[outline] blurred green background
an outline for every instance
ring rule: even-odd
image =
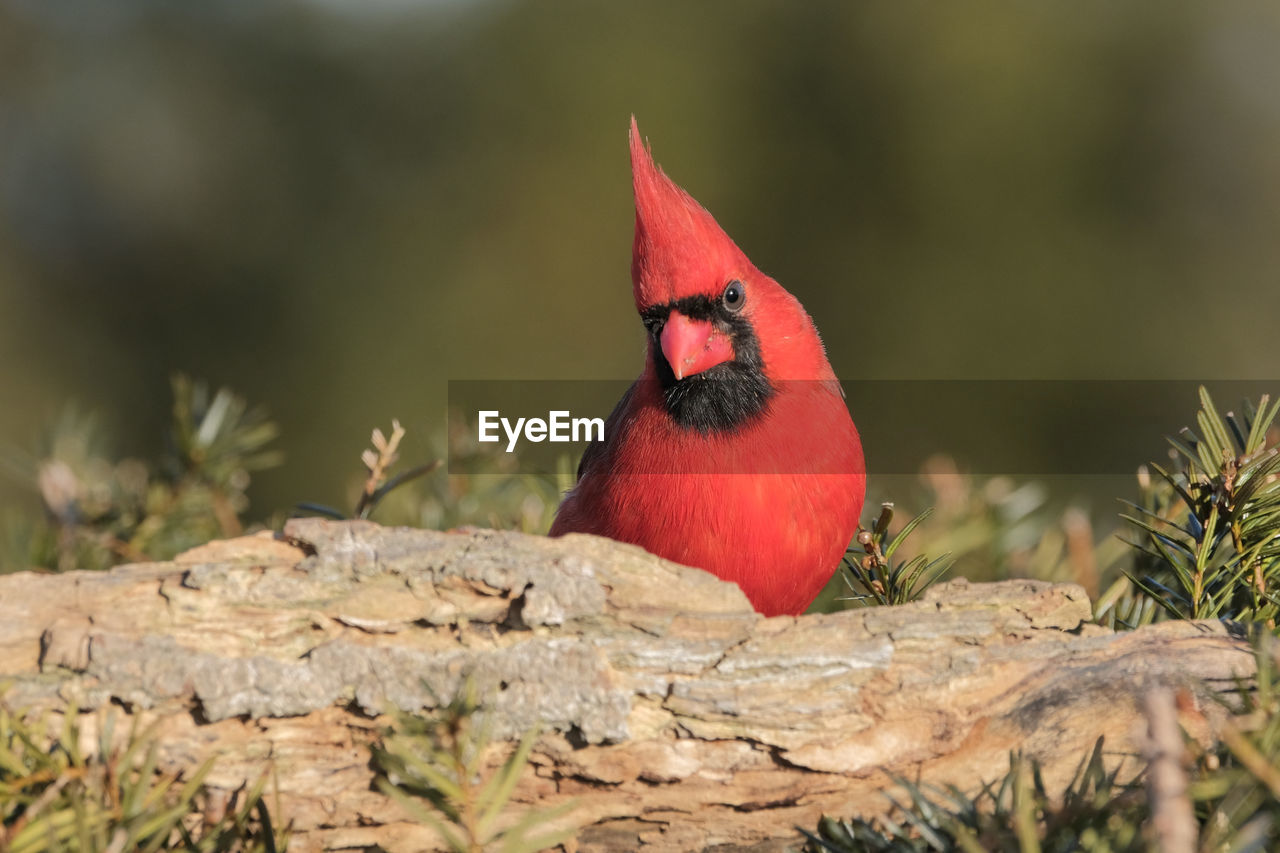
[[[842,379],[1268,378],[1280,375],[1274,329],[1280,310],[1280,5],[1247,3],[653,3],[337,0],[292,3],[0,2],[0,445],[30,449],[68,400],[100,413],[121,454],[153,455],[169,418],[169,375],[175,368],[236,389],[279,421],[286,464],[258,476],[252,491],[257,516],[304,499],[343,504],[370,428],[398,417],[409,430],[404,457],[429,456],[426,436],[443,428],[447,379],[629,378],[639,371],[644,342],[628,284],[632,214],[625,130],[634,112],[660,163],[714,214],[750,257],[798,296],[816,320]],[[0,506],[39,506],[29,485],[0,477]],[[948,421],[942,411],[932,426],[945,452]]]

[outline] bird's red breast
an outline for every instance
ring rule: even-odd
[[[560,507],[550,535],[583,531],[637,544],[662,557],[707,570],[740,586],[759,612],[769,615],[802,613],[831,577],[855,531],[864,496],[865,471],[860,441],[814,325],[796,298],[755,267],[705,210],[654,164],[632,119],[630,139],[636,219],[632,269],[634,300],[650,337],[644,369],[606,423],[604,441],[592,445],[583,457],[577,484]]]

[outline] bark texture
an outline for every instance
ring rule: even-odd
[[[1254,672],[1249,646],[1220,623],[1168,623],[1120,634],[1088,624],[1090,604],[1081,587],[1025,581],[975,585],[953,580],[912,605],[800,617],[760,618],[736,587],[628,546],[581,535],[558,540],[490,531],[443,533],[306,519],[289,522],[283,538],[260,536],[213,543],[166,563],[131,565],[103,573],[0,575],[0,690],[10,707],[81,711],[87,740],[107,712],[158,718],[166,763],[185,768],[220,754],[211,783],[230,791],[274,766],[282,818],[294,824],[293,850],[377,849],[411,851],[434,849],[436,836],[371,787],[369,748],[389,707],[415,711],[448,700],[468,676],[476,681],[496,737],[514,740],[537,725],[543,732],[513,798],[513,811],[576,803],[561,822],[577,828],[576,850],[782,850],[799,842],[795,826],[813,827],[820,815],[881,814],[895,775],[970,789],[1003,773],[1015,748],[1040,759],[1049,786],[1063,786],[1099,736],[1116,762],[1138,763],[1145,737],[1144,695],[1155,684],[1180,691],[1179,720],[1194,736],[1208,739],[1221,712],[1211,697]]]

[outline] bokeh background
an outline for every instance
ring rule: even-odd
[[[443,428],[448,379],[625,379],[638,373],[644,343],[628,279],[632,216],[625,130],[634,112],[661,165],[702,202],[755,261],[799,297],[821,328],[837,373],[846,380],[1101,379],[1267,379],[1280,375],[1275,332],[1280,292],[1280,5],[1249,3],[1131,3],[559,2],[336,0],[290,2],[0,1],[0,445],[29,449],[68,402],[99,413],[120,454],[151,455],[169,420],[169,373],[182,369],[265,405],[281,427],[286,464],[257,476],[251,493],[259,516],[303,499],[344,504],[370,428],[399,418],[409,430],[404,455],[429,454],[425,437]],[[0,507],[39,506],[30,484],[0,477]],[[913,426],[947,451],[948,411]],[[1037,414],[1009,412],[1035,441]]]

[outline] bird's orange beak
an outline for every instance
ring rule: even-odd
[[[660,335],[661,349],[677,380],[699,373],[735,357],[730,340],[707,320],[694,321],[677,311],[671,311]]]

